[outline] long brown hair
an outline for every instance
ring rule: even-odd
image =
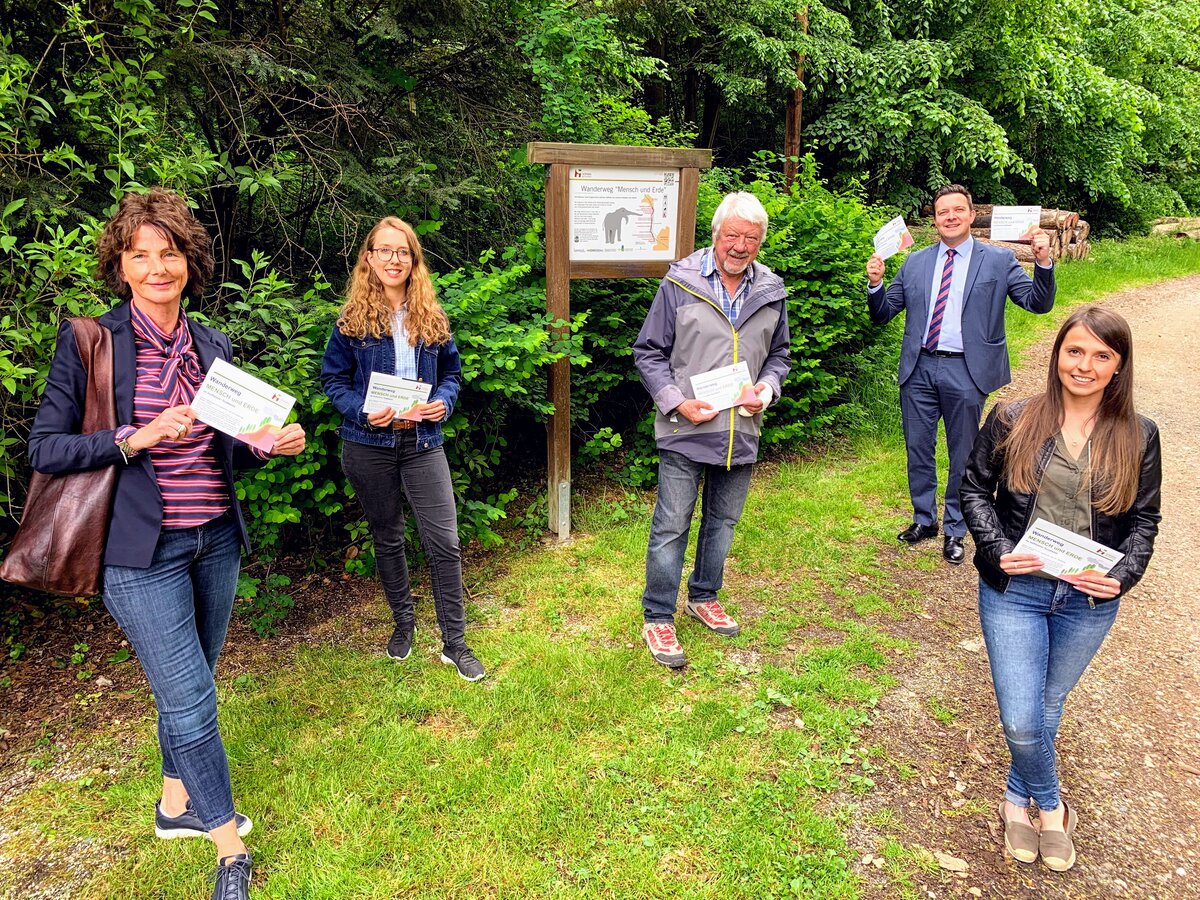
[[[1011,429],[998,448],[1005,453],[1004,477],[1009,489],[1029,494],[1037,488],[1036,462],[1044,443],[1061,430],[1064,418],[1063,387],[1058,374],[1059,355],[1067,333],[1076,326],[1082,326],[1119,356],[1119,366],[1103,393],[1091,435],[1087,480],[1090,486],[1093,507],[1105,515],[1117,515],[1131,507],[1136,497],[1144,444],[1142,431],[1133,403],[1133,349],[1130,327],[1122,316],[1101,306],[1090,305],[1077,308],[1063,323],[1053,344],[1045,392],[1018,406],[1010,405],[1001,411],[1011,423]]]
[[[183,297],[199,299],[215,267],[211,237],[180,194],[160,187],[153,187],[144,193],[127,192],[120,200],[117,211],[105,225],[97,242],[98,274],[115,294],[125,301],[131,299],[132,291],[122,275],[121,254],[132,247],[139,228],[144,225],[152,227],[177,250],[183,254],[187,262],[187,283],[183,291]]]
[[[411,267],[406,287],[405,328],[408,332],[410,345],[415,346],[419,339],[427,345],[443,344],[451,338],[448,316],[437,301],[430,274],[419,239],[410,225],[399,218],[390,216],[382,219],[374,225],[361,246],[346,289],[346,300],[336,325],[344,335],[361,338],[368,336],[379,338],[392,333],[392,307],[385,295],[382,285],[368,263],[368,253],[373,249],[376,236],[384,228],[397,229],[405,235],[411,254]]]

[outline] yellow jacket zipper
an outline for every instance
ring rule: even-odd
[[[673,278],[667,278],[673,284],[706,303],[716,310],[721,317],[729,324],[733,340],[733,357],[732,361],[735,365],[738,361],[739,347],[739,334],[722,309],[705,296],[696,292]],[[736,407],[729,409],[729,423],[726,469],[730,470],[732,466],[732,459],[734,439]]]

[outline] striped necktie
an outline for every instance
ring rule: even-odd
[[[942,323],[950,290],[953,272],[953,260],[955,253],[954,249],[948,248],[938,294],[934,306],[924,346],[927,351],[935,351],[938,347]]]

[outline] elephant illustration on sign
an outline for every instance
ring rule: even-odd
[[[638,212],[623,208],[619,208],[606,214],[603,221],[605,236],[605,242],[609,244],[615,244],[621,241],[621,232],[627,218],[639,216]]]

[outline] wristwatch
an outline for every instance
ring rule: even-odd
[[[128,464],[129,460],[136,456],[139,451],[132,448],[129,444],[127,439],[124,439],[116,443],[117,448],[121,453],[126,464]]]

